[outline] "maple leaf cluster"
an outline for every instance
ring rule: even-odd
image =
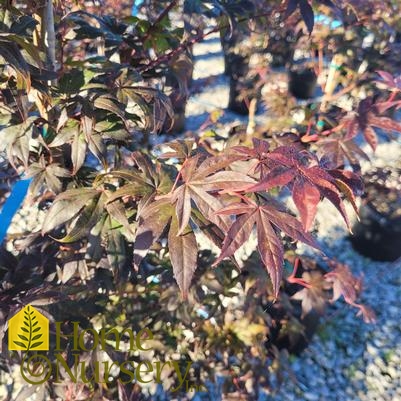
[[[175,278],[182,293],[185,298],[197,267],[198,249],[196,232],[202,232],[219,247],[220,253],[214,265],[229,257],[236,265],[235,252],[256,232],[260,259],[270,275],[274,294],[277,298],[283,275],[284,250],[282,235],[319,249],[318,244],[310,233],[319,201],[325,197],[335,206],[348,225],[343,199],[348,199],[356,209],[355,197],[360,189],[360,178],[353,172],[329,167],[313,153],[296,145],[279,146],[271,150],[268,141],[253,138],[252,147],[234,146],[219,155],[211,155],[201,146],[196,146],[195,140],[187,139],[172,142],[166,145],[170,150],[159,155],[158,160],[152,160],[138,151],[133,154],[130,168],[110,171],[97,177],[92,188],[86,188],[76,200],[80,189],[69,190],[56,197],[43,226],[43,233],[50,231],[63,223],[70,222],[62,242],[70,242],[84,239],[89,231],[93,236],[101,230],[99,220],[107,227],[106,242],[111,261],[122,263],[118,255],[124,253],[119,245],[124,238],[133,244],[132,264],[137,269],[154,244],[163,239],[167,240],[169,255]],[[300,220],[269,192],[274,188],[287,188],[290,192],[300,215]],[[180,163],[171,165],[167,162],[172,158]],[[68,200],[75,200],[74,206],[68,206]]]
[[[308,141],[310,139],[315,141],[318,149],[318,155],[324,156],[327,165],[330,165],[335,168],[341,167],[342,169],[348,163],[355,172],[360,173],[360,159],[369,160],[369,158],[361,147],[360,137],[375,151],[379,141],[379,135],[386,136],[392,138],[394,133],[401,133],[401,123],[383,113],[392,108],[397,109],[401,108],[401,101],[397,97],[401,92],[401,82],[400,77],[394,77],[389,73],[382,71],[377,71],[382,80],[374,82],[379,86],[383,86],[391,92],[390,96],[384,100],[380,97],[369,96],[362,100],[358,103],[356,109],[338,117],[338,121],[332,128],[315,135],[306,136]]]

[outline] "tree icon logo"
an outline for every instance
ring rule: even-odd
[[[9,350],[21,350],[26,351],[49,350],[49,322],[47,318],[30,305],[27,305],[9,320],[8,339],[8,346]]]

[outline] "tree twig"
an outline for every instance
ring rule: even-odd
[[[167,53],[166,53],[155,59],[148,64],[137,69],[141,73],[146,72],[156,67],[165,62],[169,61],[191,46],[201,41],[212,34],[218,32],[223,29],[230,27],[229,23],[221,26],[219,25],[209,30],[205,33],[200,33],[197,35],[184,41],[176,48]],[[271,15],[272,11],[271,11],[248,17],[245,17],[238,19],[238,23],[246,21],[250,19],[263,17]]]
[[[179,0],[172,0],[169,5],[165,7],[157,17],[156,19],[151,25],[147,31],[145,37],[143,38],[143,42],[145,42],[149,37],[153,31],[157,26],[168,14],[177,4]]]

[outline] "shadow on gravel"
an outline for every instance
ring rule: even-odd
[[[195,62],[201,60],[208,60],[214,58],[221,57],[221,51],[218,51],[214,52],[210,52],[194,56],[194,60]]]

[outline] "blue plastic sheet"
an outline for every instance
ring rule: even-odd
[[[131,12],[132,16],[137,16],[139,9],[138,11],[138,6],[140,2],[139,0],[134,0],[133,3],[132,10]]]
[[[12,189],[10,196],[7,199],[0,213],[0,245],[4,239],[7,234],[8,229],[15,214],[18,211],[22,204],[28,191],[31,179],[23,179],[17,182],[16,182]]]

